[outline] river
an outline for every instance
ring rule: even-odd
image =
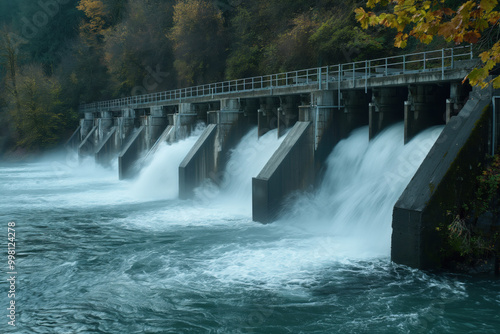
[[[108,168],[97,166],[90,159],[78,162],[75,153],[65,152],[27,163],[0,163],[0,223],[2,240],[0,294],[0,333],[381,333],[500,333],[500,282],[496,278],[426,272],[395,264],[389,261],[392,207],[442,128],[427,130],[403,147],[403,126],[399,124],[386,130],[373,141],[368,142],[368,128],[358,129],[338,145],[328,159],[324,180],[317,190],[289,198],[288,208],[276,222],[265,226],[251,221],[251,177],[256,175],[280,143],[274,131],[258,140],[253,129],[234,151],[221,184],[206,183],[196,191],[196,199],[185,201],[178,200],[177,166],[194,143],[198,134],[171,146],[163,145],[135,180],[118,182],[116,163]],[[7,244],[8,222],[15,222],[15,298],[9,297]],[[15,328],[9,323],[9,304],[15,300]]]

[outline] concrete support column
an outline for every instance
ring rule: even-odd
[[[183,161],[179,167],[179,198],[185,199],[193,196],[193,192],[195,188],[201,185],[203,181],[209,178],[218,184],[220,173],[224,171],[227,162],[229,158],[229,152],[241,139],[246,132],[244,119],[239,99],[226,99],[221,101],[219,111],[212,111],[208,113],[209,124],[194,146]]]
[[[344,124],[344,108],[337,108],[338,102],[338,96],[337,92],[329,91],[319,91],[311,94],[311,106],[299,106],[299,122],[311,122],[313,138],[312,140],[315,160],[316,171],[320,170],[323,163],[335,145],[342,137],[342,131]]]
[[[150,110],[150,115],[148,116],[147,139],[146,141],[149,149],[153,145],[165,129],[168,124],[168,120],[166,112],[163,107],[159,106],[153,106]]]
[[[374,88],[372,91],[372,101],[369,105],[369,136],[370,140],[376,136],[387,127],[395,123],[404,119],[404,102],[408,94],[407,88],[395,87],[389,87],[387,88]]]
[[[342,138],[348,137],[351,131],[359,127],[369,125],[369,105],[371,98],[371,92],[367,93],[363,90],[349,90],[342,92],[344,109],[344,118],[342,123],[343,125],[340,129],[340,134]]]
[[[435,85],[413,85],[409,87],[408,96],[408,101],[405,101],[404,106],[404,144],[408,143],[418,133],[431,126],[439,124],[444,124],[444,114],[446,107],[446,93],[442,87]]]
[[[122,116],[118,121],[118,136],[117,136],[121,142],[125,141],[128,135],[132,132],[135,127],[136,119],[136,115],[135,110],[130,108],[127,108],[122,110]]]
[[[242,105],[241,107],[243,111],[244,117],[245,117],[248,124],[254,125],[258,126],[258,110],[260,106],[260,104],[259,99],[253,98],[249,99],[246,99],[242,100]]]
[[[217,134],[215,142],[215,152],[228,152],[228,147],[234,147],[241,138],[244,133],[241,133],[243,129],[239,127],[240,116],[244,113],[240,110],[241,106],[239,99],[223,99],[220,104],[221,108],[216,114]],[[225,161],[227,157],[223,156],[222,158],[221,165],[225,165]]]
[[[97,126],[98,124],[98,141],[102,140],[106,135],[114,124],[113,115],[111,111],[107,111],[105,112],[101,112],[101,117],[96,121],[98,121]]]
[[[178,111],[173,117],[173,121],[175,136],[175,140],[183,139],[189,136],[191,132],[192,127],[195,122],[197,118],[196,110],[194,104],[188,103],[180,103],[178,107]]]
[[[281,137],[287,129],[292,127],[298,120],[299,112],[299,107],[301,103],[300,96],[296,95],[292,95],[290,96],[286,96],[280,99],[281,103],[280,107],[277,109],[278,121],[278,137]]]
[[[263,135],[269,131],[278,127],[278,121],[277,110],[280,104],[279,98],[270,97],[260,99],[260,108],[258,111],[258,135],[259,137]]]
[[[80,120],[80,127],[81,125],[80,132],[80,137],[79,141],[81,142],[89,133],[92,129],[94,125],[94,116],[92,112],[85,112],[84,114],[84,118]]]
[[[319,91],[311,94],[311,104],[310,113],[306,121],[312,121],[314,128],[314,141],[316,151],[320,147],[320,143],[325,140],[331,142],[329,146],[333,143],[333,137],[338,134],[334,134],[331,128],[335,117],[335,121],[339,122],[338,115],[340,110],[334,106],[338,104],[338,95],[331,91]]]
[[[450,98],[446,102],[446,124],[452,118],[450,117],[456,116],[460,111],[463,107],[467,99],[468,95],[468,91],[461,82],[452,82],[450,85],[450,90],[449,94]]]

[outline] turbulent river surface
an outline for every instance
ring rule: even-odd
[[[389,262],[392,208],[442,128],[429,129],[403,147],[403,126],[399,124],[388,129],[369,143],[367,128],[358,129],[336,147],[328,159],[323,182],[317,190],[289,198],[288,208],[276,222],[265,226],[251,221],[251,177],[256,176],[279,145],[274,131],[257,140],[256,130],[252,130],[235,149],[219,184],[207,183],[197,189],[195,200],[178,200],[178,165],[196,141],[196,135],[178,143],[161,147],[135,180],[118,181],[116,164],[108,168],[99,167],[89,160],[79,162],[74,153],[66,152],[30,163],[0,163],[0,228],[1,232],[0,333],[354,333],[500,333],[500,283],[496,278],[424,272]],[[8,282],[8,223],[15,222],[15,282]],[[9,305],[15,300],[15,328],[9,322]],[[16,297],[8,295],[13,286]]]

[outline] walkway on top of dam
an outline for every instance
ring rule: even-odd
[[[162,106],[175,105],[181,103],[200,103],[209,101],[213,99],[240,98],[254,98],[270,96],[291,95],[324,90],[337,90],[340,98],[341,90],[352,89],[366,89],[376,87],[398,86],[419,83],[432,83],[461,80],[466,76],[472,67],[470,62],[473,58],[472,45],[461,47],[436,50],[342,64],[234,80],[208,84],[161,92],[134,96],[80,105],[80,112],[96,112],[118,110],[125,108],[148,108],[154,106]]]

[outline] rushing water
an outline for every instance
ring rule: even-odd
[[[198,189],[196,200],[181,201],[176,198],[178,164],[194,143],[196,136],[159,150],[151,163],[135,181],[118,182],[116,169],[103,169],[88,161],[76,163],[74,155],[69,154],[57,160],[53,157],[36,163],[2,164],[0,168],[0,224],[3,230],[0,290],[0,333],[33,333],[496,333],[500,331],[500,283],[493,278],[428,273],[393,264],[389,260],[392,207],[438,133],[438,129],[427,130],[403,148],[403,127],[397,124],[368,144],[367,128],[359,129],[338,145],[329,158],[324,183],[315,193],[299,195],[290,201],[289,211],[273,224],[263,225],[252,222],[249,208],[251,181],[279,144],[273,133],[257,141],[254,129],[235,150],[220,185],[207,184]],[[7,223],[16,222],[16,328],[7,325],[8,290],[7,259]]]

